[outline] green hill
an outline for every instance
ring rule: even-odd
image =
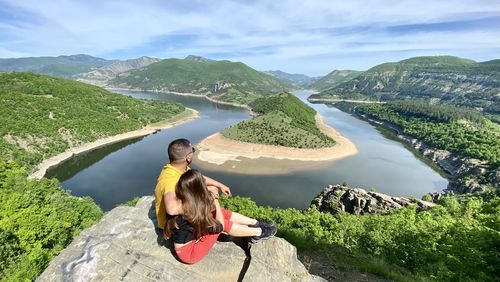
[[[245,142],[303,148],[319,148],[333,146],[335,141],[321,132],[317,126],[315,120],[316,111],[305,104],[292,94],[288,93],[279,94],[257,99],[249,105],[253,111],[260,114],[251,120],[241,122],[222,131],[223,136],[228,138]]]
[[[135,88],[146,90],[173,92],[192,93],[198,94],[222,101],[243,104],[247,104],[259,97],[270,94],[282,92],[291,88],[292,86],[274,77],[255,70],[240,62],[220,61],[203,60],[198,57],[191,56],[185,59],[166,59],[143,68],[124,73],[110,81],[110,85],[118,87]]]
[[[417,99],[434,103],[439,103],[478,108],[494,114],[500,114],[500,98],[498,94],[500,90],[500,60],[477,63],[471,60],[449,56],[437,56],[435,57],[416,57],[394,63],[387,63],[376,66],[370,69],[349,81],[315,95],[311,98],[336,98],[370,100],[381,100],[385,101],[392,100]]]
[[[313,82],[309,87],[319,90],[325,90],[336,86],[340,84],[348,81],[356,77],[363,72],[360,71],[348,70],[335,70]]]
[[[52,77],[27,73],[2,73],[0,77],[0,117],[2,121],[0,125],[0,156],[8,160],[14,160],[32,170],[43,159],[62,152],[70,147],[101,138],[137,129],[149,124],[164,120],[184,111],[184,107],[178,104],[156,101],[142,101],[121,95],[112,93],[101,88],[78,82],[65,80]]]
[[[13,72],[30,72],[66,78],[70,78],[74,75],[87,72],[93,68],[99,68],[110,64],[116,62],[87,55],[80,54],[80,55],[63,56],[53,57],[34,57],[18,58],[0,59],[0,71]]]

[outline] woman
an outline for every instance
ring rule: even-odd
[[[208,253],[215,243],[220,233],[224,232],[232,236],[239,237],[251,237],[251,242],[254,243],[260,240],[272,237],[276,232],[276,228],[272,222],[253,219],[231,211],[221,208],[218,199],[218,191],[209,191],[202,175],[199,171],[192,169],[185,172],[180,178],[177,184],[175,192],[181,208],[180,215],[169,218],[164,229],[165,236],[171,239],[174,243],[174,248],[180,261],[189,264],[195,263],[202,259]]]

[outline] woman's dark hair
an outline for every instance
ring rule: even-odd
[[[177,197],[182,203],[182,217],[192,224],[197,239],[206,234],[209,227],[213,227],[221,224],[212,216],[212,211],[215,207],[214,202],[214,198],[208,190],[204,179],[201,173],[197,170],[191,169],[182,174],[176,186],[175,192]],[[176,216],[168,220],[164,230],[166,236],[171,237],[173,228],[177,228],[176,223]]]

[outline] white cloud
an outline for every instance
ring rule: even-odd
[[[490,58],[498,57],[500,47],[499,30],[492,27],[462,30],[459,25],[443,30],[406,33],[390,33],[385,30],[390,26],[479,20],[488,17],[500,18],[500,1],[475,1],[472,6],[469,1],[281,1],[66,1],[61,0],[45,1],[28,0],[22,1],[2,1],[14,16],[19,14],[18,20],[0,15],[0,57],[9,57],[19,55],[30,55],[34,56],[85,53],[99,56],[128,58],[132,56],[147,55],[166,57],[181,57],[191,54],[211,55],[221,59],[229,59],[242,61],[260,69],[277,69],[314,74],[323,74],[335,68],[369,68],[372,62],[412,54],[437,54],[447,49],[452,54],[478,54],[477,49],[488,50]],[[393,51],[393,56],[378,54]]]

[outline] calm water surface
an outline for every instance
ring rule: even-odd
[[[339,184],[345,181],[352,187],[373,188],[380,192],[400,196],[414,196],[419,197],[428,192],[440,191],[446,187],[448,181],[417,156],[398,142],[386,137],[375,127],[335,108],[320,104],[311,104],[305,99],[311,94],[306,92],[298,92],[294,94],[324,116],[324,121],[335,128],[357,145],[359,151],[357,155],[333,162],[313,170],[296,171],[288,174],[272,175],[247,175],[223,172],[202,168],[205,174],[222,182],[230,187],[234,195],[250,197],[259,204],[280,207],[307,208],[314,197],[328,184]],[[108,210],[137,196],[152,195],[161,167],[168,161],[166,150],[168,143],[177,138],[184,137],[196,144],[204,138],[231,125],[250,118],[248,111],[240,108],[216,104],[202,98],[177,95],[127,91],[122,93],[136,98],[174,101],[199,111],[200,118],[178,126],[138,139],[125,141],[101,148],[73,158],[50,170],[46,176],[58,178],[65,189],[71,190],[74,195],[92,197],[104,210]],[[275,165],[286,165],[286,161],[264,160]],[[190,166],[196,168],[196,163]]]

